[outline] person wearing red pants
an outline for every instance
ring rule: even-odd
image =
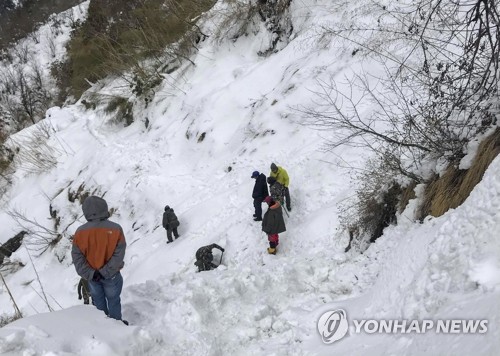
[[[269,254],[276,254],[276,249],[279,243],[279,233],[285,232],[286,228],[283,216],[283,212],[281,204],[277,201],[274,201],[271,196],[267,196],[263,201],[268,204],[268,209],[264,215],[262,223],[262,230],[268,235],[268,239],[270,247],[267,250]]]

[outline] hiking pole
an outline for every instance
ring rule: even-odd
[[[283,211],[285,212],[288,218],[289,218],[289,215],[287,210],[284,204],[284,200],[283,199],[278,201],[280,202],[280,203]]]
[[[219,265],[221,265],[223,255],[224,251],[222,251],[220,260]]]

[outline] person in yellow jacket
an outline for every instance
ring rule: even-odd
[[[284,186],[285,190],[284,188],[284,195],[286,203],[286,209],[291,212],[291,202],[289,190],[289,177],[287,172],[283,167],[279,166],[278,166],[274,163],[272,163],[270,169],[271,167],[271,171],[269,176],[275,178],[277,182]]]

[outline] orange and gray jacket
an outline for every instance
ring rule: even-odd
[[[95,270],[98,270],[105,279],[111,278],[123,268],[126,243],[123,231],[120,225],[108,220],[109,215],[106,200],[95,196],[91,196],[85,199],[82,207],[85,217],[89,221],[77,229],[73,240],[72,257],[75,268],[78,274],[82,277],[91,281]]]

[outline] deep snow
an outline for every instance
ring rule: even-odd
[[[338,229],[338,205],[353,195],[352,168],[361,167],[368,153],[351,147],[341,147],[329,153],[320,150],[328,133],[311,130],[293,108],[313,102],[317,81],[334,75],[341,87],[345,78],[361,66],[377,69],[377,64],[344,53],[333,45],[324,48],[315,38],[314,24],[327,23],[337,7],[328,0],[292,1],[291,15],[295,30],[290,43],[279,52],[265,59],[255,54],[265,47],[271,37],[263,31],[219,46],[210,39],[201,44],[200,51],[193,59],[197,67],[187,66],[178,71],[183,76],[168,78],[148,107],[136,107],[136,122],[127,128],[114,124],[102,108],[87,112],[81,104],[49,110],[44,121],[54,128],[48,143],[57,150],[57,168],[34,176],[18,169],[13,186],[2,200],[0,243],[20,231],[6,212],[15,209],[50,228],[49,202],[61,218],[59,229],[67,231],[56,247],[33,259],[51,307],[57,311],[48,314],[26,247],[19,250],[10,258],[27,266],[5,277],[25,317],[0,329],[0,353],[8,355],[138,355],[297,355],[346,353],[352,355],[421,355],[468,354],[495,355],[500,347],[499,320],[500,244],[493,234],[499,227],[500,161],[495,160],[467,201],[460,207],[436,219],[429,218],[422,224],[413,223],[414,200],[399,219],[399,225],[387,229],[384,235],[363,254],[343,253],[348,237]],[[68,191],[75,192],[82,185],[95,194],[103,195],[114,212],[111,220],[121,223],[128,243],[124,273],[123,312],[131,327],[109,319],[91,307],[81,306],[75,289],[79,279],[71,264],[69,237],[83,221],[80,203],[68,201]],[[426,334],[381,335],[353,334],[332,345],[323,345],[315,324],[323,312],[343,307],[351,318],[431,318],[488,318],[489,333],[478,335],[448,335]],[[287,169],[291,179],[292,210],[276,256],[266,255],[267,240],[253,219],[251,171],[258,170],[268,175],[271,161]],[[215,242],[225,247],[222,266],[212,272],[196,273],[193,256],[198,247]],[[161,227],[161,216],[166,203],[174,208],[181,222],[180,239],[167,246],[165,232]],[[3,285],[0,290],[0,312],[12,314],[13,308]],[[119,80],[98,89],[104,92],[117,90]],[[34,126],[16,135],[28,138]],[[177,91],[166,83],[176,79]]]

